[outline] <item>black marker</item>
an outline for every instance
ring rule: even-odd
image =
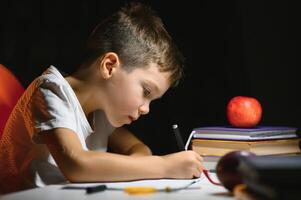
[[[105,191],[107,188],[107,186],[105,185],[100,185],[96,186],[88,187],[86,189],[86,193],[89,194],[97,192]]]
[[[185,148],[180,132],[177,124],[174,124],[172,127],[176,138],[177,144],[179,148],[180,151],[184,151],[185,149]]]

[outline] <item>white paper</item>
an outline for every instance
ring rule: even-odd
[[[152,187],[157,189],[158,190],[163,190],[167,188],[167,187],[171,189],[177,189],[185,187],[189,185],[190,186],[186,188],[192,189],[195,188],[200,188],[200,187],[206,180],[204,176],[199,177],[201,178],[193,179],[157,179],[132,181],[122,182],[110,182],[90,183],[83,183],[69,184],[62,186],[64,187],[69,186],[73,188],[82,188],[95,186],[100,185],[105,185],[109,188],[119,189],[123,189],[127,187]]]

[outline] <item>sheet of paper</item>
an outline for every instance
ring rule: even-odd
[[[94,186],[101,185],[105,184],[108,188],[123,189],[126,187],[138,187],[136,186],[143,187],[153,187],[159,190],[164,189],[168,187],[172,189],[176,189],[185,187],[191,184],[188,188],[192,189],[195,188],[200,188],[200,187],[206,180],[204,176],[201,177],[197,179],[163,179],[143,180],[134,181],[118,182],[110,182],[90,183],[70,184],[64,185],[64,187],[69,186],[73,187],[74,188],[82,188]]]

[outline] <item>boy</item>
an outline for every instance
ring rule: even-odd
[[[176,85],[182,74],[182,57],[163,25],[160,18],[149,8],[141,4],[137,3],[122,8],[97,26],[90,36],[87,43],[87,55],[83,64],[76,72],[64,78],[54,66],[49,67],[46,71],[31,84],[18,102],[11,115],[5,128],[0,145],[0,174],[1,186],[2,193],[51,184],[55,184],[68,181],[77,182],[121,181],[151,178],[188,178],[199,177],[203,169],[201,156],[192,151],[181,152],[162,156],[153,156],[149,148],[122,126],[131,123],[149,112],[149,105],[152,100],[159,98],[165,93],[170,86]],[[108,145],[113,152],[105,152]]]

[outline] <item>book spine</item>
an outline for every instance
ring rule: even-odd
[[[284,135],[279,135],[263,137],[251,137],[247,135],[238,135],[220,134],[200,134],[194,133],[193,135],[193,139],[211,139],[222,140],[226,140],[245,141],[250,141],[267,140],[286,139],[293,138],[297,138],[297,136],[296,134]]]

